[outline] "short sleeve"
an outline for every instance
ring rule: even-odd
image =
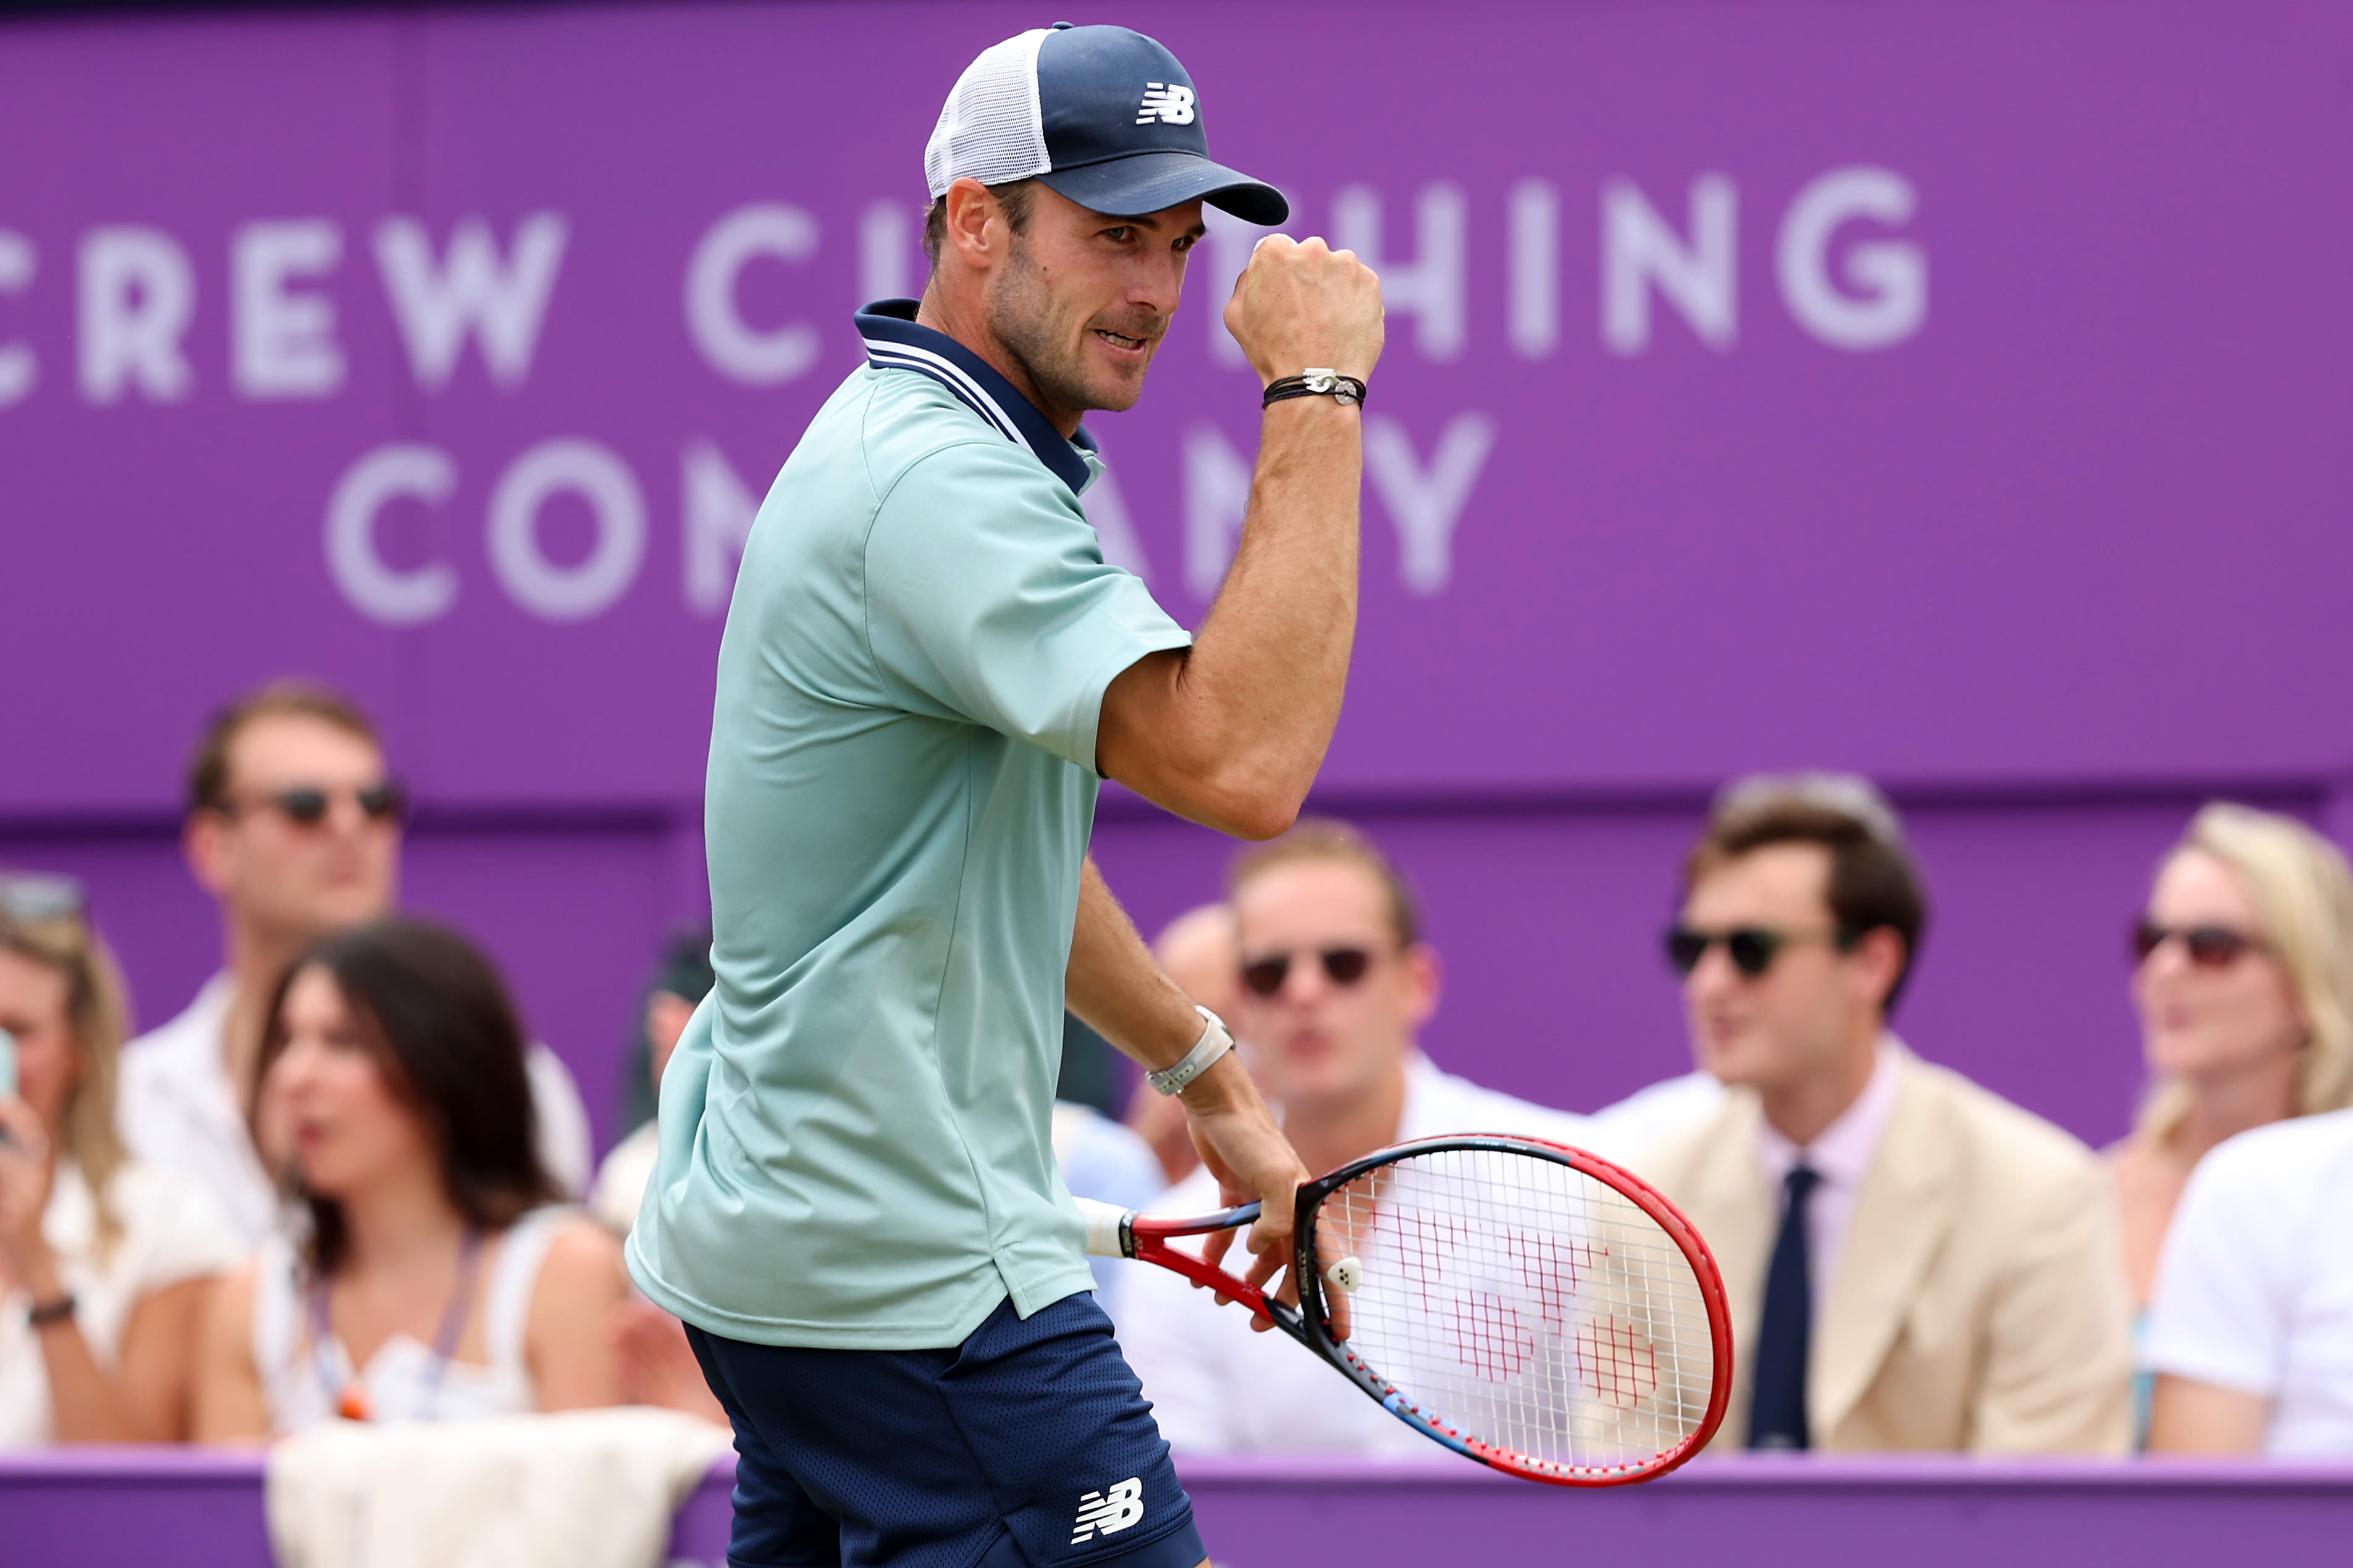
[[[2219,1145],[2194,1170],[2170,1224],[2162,1251],[2145,1355],[2156,1372],[2253,1394],[2276,1396],[2282,1386],[2286,1348],[2291,1279],[2309,1184],[2281,1181],[2274,1155],[2293,1152],[2274,1139],[2258,1138]]]
[[[145,1296],[186,1281],[224,1273],[240,1262],[248,1250],[210,1194],[193,1184],[174,1180],[158,1168],[133,1164],[118,1173],[111,1189],[125,1234],[122,1244],[132,1261],[134,1296]]]
[[[1103,694],[1113,678],[1150,652],[1186,646],[1192,640],[1156,604],[1138,578],[1107,563],[1074,496],[1025,448],[983,439],[929,453],[902,473],[881,500],[866,550],[867,634],[881,676],[912,709],[949,714],[1028,742],[1092,771]]]

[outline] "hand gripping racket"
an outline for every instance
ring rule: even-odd
[[[1398,1419],[1454,1451],[1522,1478],[1563,1486],[1610,1486],[1651,1479],[1676,1468],[1708,1441],[1723,1419],[1732,1380],[1732,1339],[1720,1275],[1705,1244],[1667,1201],[1631,1173],[1576,1148],[1504,1135],[1456,1135],[1398,1144],[1345,1165],[1298,1191],[1293,1268],[1301,1302],[1295,1309],[1169,1241],[1250,1225],[1259,1204],[1194,1217],[1155,1217],[1083,1200],[1091,1253],[1156,1263],[1241,1304],[1315,1352]]]

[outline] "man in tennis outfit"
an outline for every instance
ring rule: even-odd
[[[1182,1095],[1194,1137],[1229,1202],[1264,1199],[1250,1278],[1271,1279],[1283,1261],[1301,1165],[1229,1048],[1230,1036],[1160,973],[1085,855],[1099,780],[1111,776],[1183,816],[1248,837],[1271,837],[1293,819],[1336,723],[1356,612],[1360,399],[1383,337],[1377,280],[1351,255],[1276,237],[1260,247],[1224,314],[1267,390],[1258,472],[1234,567],[1197,638],[1167,618],[1135,577],[1106,564],[1079,498],[1100,467],[1080,416],[1133,405],[1175,308],[1204,201],[1266,225],[1288,216],[1279,193],[1208,160],[1201,96],[1173,55],[1126,28],[1055,26],[987,49],[959,79],[925,150],[934,270],[921,302],[884,301],[857,318],[869,357],[821,408],[770,490],[744,552],[720,658],[706,805],[718,977],[663,1078],[658,1165],[627,1253],[649,1297],[681,1318],[738,1436],[733,1564],[1095,1565],[1193,1568],[1206,1554],[1145,1403],[1091,1295],[1082,1223],[1053,1166],[1050,1124],[1064,1005]]]

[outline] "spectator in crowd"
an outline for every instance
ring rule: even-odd
[[[2146,1364],[2163,1375],[2153,1447],[2353,1453],[2353,1329],[2328,1326],[2331,1301],[2353,1300],[2353,1235],[2343,1219],[2353,1194],[2353,1126],[2341,1112],[2353,1100],[2353,876],[2339,850],[2299,822],[2220,802],[2203,808],[2163,865],[2134,940],[2140,960],[2132,985],[2154,1087],[2136,1131],[2111,1154],[2123,1209],[2126,1264],[2138,1300],[2156,1300]],[[2327,1125],[2249,1131],[2299,1117]]]
[[[1232,910],[1223,902],[1198,906],[1177,917],[1163,930],[1152,947],[1157,963],[1197,1005],[1207,1007],[1237,1028],[1240,1005],[1239,946]],[[1190,1139],[1182,1104],[1174,1097],[1160,1095],[1140,1081],[1131,1098],[1125,1121],[1143,1138],[1157,1160],[1167,1185],[1180,1182],[1200,1163]]]
[[[293,957],[321,937],[386,913],[396,902],[403,796],[387,772],[376,731],[356,706],[324,688],[290,682],[268,686],[236,701],[211,720],[192,762],[183,847],[193,875],[221,909],[225,965],[177,1017],[132,1043],[123,1055],[120,1114],[124,1140],[135,1156],[212,1192],[249,1247],[279,1223],[274,1184],[248,1117],[267,1003]],[[587,1120],[571,1075],[551,1050],[533,1044],[529,1068],[547,1164],[568,1194],[584,1190],[591,1165]]]
[[[1238,859],[1229,881],[1243,983],[1237,1028],[1250,1066],[1307,1168],[1319,1173],[1396,1142],[1454,1131],[1505,1131],[1586,1143],[1586,1119],[1514,1100],[1441,1071],[1418,1048],[1417,1035],[1439,1005],[1440,971],[1438,954],[1422,938],[1416,900],[1398,871],[1368,838],[1336,822],[1309,820]],[[1169,1271],[1137,1268],[1124,1284],[1117,1321],[1120,1338],[1171,1447],[1185,1452],[1342,1451],[1418,1452],[1427,1442],[1278,1335],[1254,1334],[1241,1308],[1220,1308]],[[1200,1169],[1156,1202],[1165,1212],[1203,1212],[1219,1207],[1215,1180]]]
[[[499,975],[467,942],[436,926],[391,917],[323,939],[301,953],[265,1008],[257,1097],[274,1097],[293,1147],[292,1194],[309,1221],[301,1244],[273,1234],[252,1262],[220,1286],[205,1320],[195,1432],[206,1442],[245,1442],[296,1431],[326,1419],[437,1420],[609,1405],[619,1398],[607,1328],[628,1290],[617,1240],[578,1211],[556,1205],[557,1188],[538,1157],[522,1031]]]
[[[644,1049],[631,1053],[633,1058],[642,1057],[649,1088],[658,1088],[663,1071],[695,1008],[715,984],[710,959],[711,932],[707,928],[677,933],[665,949],[659,969],[648,987],[638,1024]],[[600,1165],[588,1204],[593,1214],[617,1236],[626,1236],[635,1222],[642,1194],[656,1163],[659,1146],[659,1124],[647,1119],[615,1146]]]
[[[2191,1173],[2163,1248],[2150,1318],[2146,1357],[2157,1374],[2148,1446],[2152,1450],[2353,1457],[2353,1109],[2289,1119],[2245,1131],[2215,1147]]]
[[[182,1441],[188,1434],[196,1324],[209,1279],[237,1263],[242,1248],[204,1193],[127,1159],[114,1124],[117,1057],[129,1026],[124,991],[111,955],[84,918],[79,885],[65,878],[0,877],[0,1449],[62,1441]]]
[[[1885,1027],[1918,951],[1926,896],[1894,811],[1862,779],[1805,775],[1746,781],[1725,791],[1684,868],[1683,910],[1668,938],[1699,1063],[1733,1089],[1717,1113],[1633,1162],[1705,1236],[1724,1272],[1741,1376],[1718,1444],[1781,1448],[2122,1452],[2129,1439],[2129,1312],[2116,1247],[2112,1189],[2095,1156],[2073,1138],[1946,1069],[1919,1061]]]

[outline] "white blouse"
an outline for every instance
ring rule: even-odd
[[[96,1363],[110,1372],[118,1365],[131,1314],[141,1299],[187,1280],[221,1274],[236,1265],[245,1250],[227,1219],[206,1193],[152,1166],[132,1163],[118,1170],[110,1186],[110,1205],[121,1228],[112,1248],[100,1252],[96,1196],[76,1164],[66,1159],[58,1166],[42,1226],[63,1284],[77,1299],[76,1322]],[[22,1290],[0,1296],[0,1449],[45,1446],[55,1433],[50,1390],[39,1334],[27,1322],[32,1300]]]

